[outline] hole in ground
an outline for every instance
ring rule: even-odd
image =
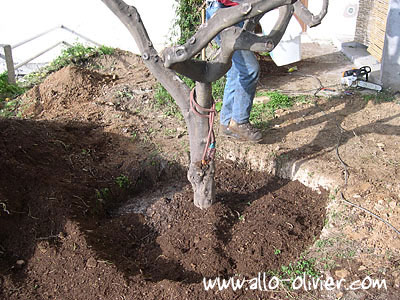
[[[230,276],[237,274],[253,276],[260,272],[274,271],[298,258],[312,243],[319,235],[323,227],[327,194],[314,192],[300,183],[269,176],[265,173],[249,171],[244,167],[225,161],[217,163],[216,181],[217,191],[217,202],[206,211],[194,207],[192,191],[189,184],[173,194],[170,187],[160,187],[158,192],[137,197],[140,201],[140,210],[146,212],[145,216],[141,214],[131,213],[136,199],[131,199],[127,205],[118,212],[126,212],[104,223],[89,235],[91,244],[129,276],[141,273],[146,280],[158,282],[165,279],[187,283],[197,283],[202,281],[203,277]],[[171,193],[167,197],[161,191],[167,190]]]
[[[136,142],[118,135],[105,133],[101,127],[83,123],[67,124],[50,121],[10,120],[0,119],[0,200],[11,214],[0,210],[0,296],[16,295],[15,298],[34,298],[38,292],[33,283],[38,283],[40,293],[62,297],[67,294],[77,298],[84,294],[90,299],[98,299],[99,291],[91,285],[102,277],[104,287],[109,290],[122,286],[115,293],[119,295],[125,291],[122,285],[129,283],[129,293],[160,291],[175,284],[200,294],[205,291],[199,284],[194,288],[190,283],[200,283],[203,277],[228,276],[238,273],[248,276],[261,271],[273,270],[296,259],[320,233],[325,217],[326,195],[314,192],[299,183],[271,177],[263,173],[249,171],[245,168],[228,162],[217,162],[216,184],[217,188],[217,201],[208,211],[194,208],[192,192],[181,166],[170,168],[168,162],[154,163],[156,158],[145,159],[149,152]],[[134,185],[136,191],[149,187],[146,193],[137,196],[143,200],[156,199],[145,209],[146,215],[134,213],[113,216],[107,213],[107,199],[113,208],[126,202],[131,196],[118,186],[125,183],[125,175]],[[166,186],[156,187],[160,196],[155,197],[150,188],[156,182]],[[58,289],[61,283],[74,288]],[[25,264],[16,268],[17,260],[22,260]],[[208,295],[203,295],[201,299],[209,299]],[[232,299],[233,295],[227,295],[225,299]],[[171,195],[163,194],[168,189]],[[147,297],[156,300],[162,297]],[[168,184],[163,179],[170,179]]]

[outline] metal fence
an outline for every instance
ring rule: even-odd
[[[60,29],[65,30],[97,46],[101,45],[97,43],[83,35],[62,25],[59,25],[43,32],[30,38],[18,43],[14,45],[6,44],[0,44],[0,45],[4,50],[4,55],[0,54],[1,58],[5,59],[8,75],[8,82],[11,84],[15,84],[16,82],[15,70],[25,65],[40,56],[58,46],[62,44],[69,46],[72,45],[65,41],[61,41],[47,48],[22,62],[15,65],[13,58],[12,51],[16,48],[47,34],[55,30]]]

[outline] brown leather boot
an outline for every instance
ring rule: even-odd
[[[240,140],[253,142],[255,143],[259,143],[262,139],[262,135],[260,131],[252,126],[249,122],[240,124],[233,120],[231,120],[228,127],[229,130],[232,134],[237,135]]]
[[[233,133],[229,128],[230,127],[222,124],[220,124],[220,132],[222,135],[230,138],[234,138],[239,139],[239,136],[238,135]]]

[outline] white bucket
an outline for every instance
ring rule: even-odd
[[[286,31],[281,40],[274,50],[269,53],[271,57],[277,66],[287,65],[301,60],[301,35],[302,29],[295,17],[292,17],[286,30]],[[260,22],[264,35],[268,35],[272,29],[276,22],[279,16],[279,12],[276,8],[275,10],[271,11],[264,15]]]

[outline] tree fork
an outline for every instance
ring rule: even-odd
[[[139,14],[135,7],[127,5],[123,0],[101,0],[119,19],[127,28],[136,42],[144,62],[150,71],[166,89],[176,101],[185,119],[189,134],[190,146],[190,163],[187,177],[192,185],[194,193],[194,204],[201,209],[208,208],[215,201],[215,185],[214,181],[215,165],[212,157],[205,160],[203,156],[206,151],[214,150],[212,147],[208,149],[209,136],[211,123],[209,118],[198,116],[206,112],[193,112],[190,107],[190,88],[177,76],[176,71],[196,81],[196,101],[199,106],[205,109],[210,108],[213,102],[211,94],[211,83],[225,74],[231,66],[231,58],[235,50],[272,51],[281,39],[294,12],[309,26],[314,26],[318,25],[327,12],[328,0],[323,0],[323,5],[320,14],[315,16],[297,0],[246,0],[237,6],[220,10],[189,39],[184,45],[167,48],[160,56],[154,48]],[[255,26],[249,20],[244,28],[240,29],[232,25],[251,19],[257,20],[269,11],[279,7],[280,14],[279,18],[269,36],[260,37],[251,32],[251,28]],[[218,33],[222,39],[220,52],[213,61],[199,61],[192,58],[202,50]]]

